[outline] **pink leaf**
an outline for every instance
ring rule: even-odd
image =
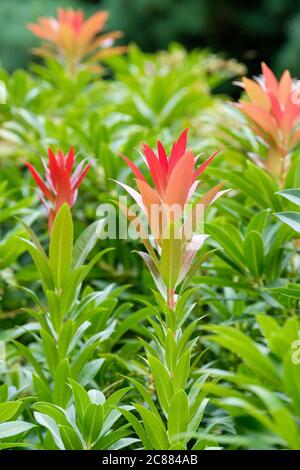
[[[184,156],[184,157],[180,159],[173,170],[169,179],[164,199],[164,203],[168,204],[170,206],[174,204],[178,204],[183,207],[187,200],[190,189],[193,182],[194,164],[194,156],[191,151],[187,151]]]
[[[50,190],[44,182],[39,174],[35,169],[29,162],[24,162],[31,173],[38,186],[41,190],[46,198],[53,202],[54,198],[54,197]]]
[[[175,142],[172,148],[169,161],[169,174],[170,174],[180,159],[186,152],[187,141],[187,137],[188,129],[185,129],[180,136],[177,142]]]
[[[217,155],[223,149],[219,149],[202,164],[198,167],[198,168],[194,173],[194,180],[196,180],[206,169]]]
[[[133,172],[137,178],[141,180],[146,181],[146,180],[141,172],[133,162],[128,158],[124,155],[120,153],[117,154],[127,163],[127,164]]]

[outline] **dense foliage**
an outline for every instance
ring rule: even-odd
[[[38,44],[24,27],[24,23],[36,21],[36,17],[53,15],[58,6],[64,7],[83,8],[88,15],[100,8],[107,8],[110,12],[109,28],[122,30],[127,41],[137,43],[143,50],[150,51],[167,48],[170,42],[180,42],[190,49],[197,47],[209,48],[216,52],[220,52],[230,57],[234,57],[246,64],[251,74],[258,73],[260,61],[264,60],[278,72],[288,67],[293,74],[299,75],[299,38],[300,4],[299,0],[249,0],[245,3],[238,0],[226,0],[226,8],[222,0],[184,0],[140,0],[136,1],[120,0],[52,0],[48,2],[33,0],[1,0],[0,60],[5,67],[12,69],[28,64],[30,60],[30,49]]]
[[[265,64],[259,81],[241,80],[245,92],[238,106],[229,102],[227,96],[213,94],[217,86],[244,75],[245,68],[234,60],[228,61],[202,50],[188,52],[176,43],[166,51],[146,55],[136,46],[130,46],[126,55],[102,56],[103,68],[92,69],[78,53],[75,68],[68,67],[69,61],[52,50],[43,63],[31,66],[31,71],[0,72],[0,237],[0,448],[40,449],[236,449],[299,449],[300,385],[299,270],[300,196],[299,133],[299,87],[286,71],[278,82]],[[191,198],[205,207],[204,235],[194,228],[182,245],[175,235],[178,225],[172,219],[170,239],[165,240],[160,222],[158,237],[141,236],[141,240],[100,239],[106,221],[99,222],[98,205],[117,200],[126,190],[141,204],[141,213],[152,200],[182,204]],[[148,220],[153,235],[156,227]]]

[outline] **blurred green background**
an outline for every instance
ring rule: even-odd
[[[0,63],[10,70],[27,65],[30,59],[30,48],[39,43],[26,28],[27,23],[35,20],[40,16],[54,15],[58,6],[68,6],[84,8],[88,15],[98,9],[108,9],[111,14],[108,28],[124,30],[126,42],[135,41],[144,51],[154,51],[165,48],[172,41],[179,41],[189,49],[197,47],[208,47],[215,52],[222,52],[226,58],[234,57],[247,65],[250,74],[258,72],[260,61],[264,60],[278,72],[287,67],[296,75],[300,75],[300,0],[162,0],[24,0],[0,0]]]

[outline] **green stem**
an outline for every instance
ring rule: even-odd
[[[174,288],[170,288],[169,290],[168,288],[168,297],[167,301],[168,307],[172,309],[173,310],[174,310],[175,304],[174,297],[175,293],[175,289]]]

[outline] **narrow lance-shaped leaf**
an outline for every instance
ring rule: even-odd
[[[183,241],[181,238],[181,234],[174,222],[170,222],[169,226],[166,230],[162,242],[162,248],[160,264],[160,268],[162,277],[167,288],[173,288],[176,284],[181,268],[181,264],[182,248]]]
[[[104,220],[100,220],[93,223],[86,228],[81,234],[76,241],[74,245],[73,252],[73,263],[72,267],[73,269],[83,265],[88,255],[94,247],[98,239],[98,235],[101,231],[104,224]]]
[[[300,233],[300,213],[289,211],[285,212],[281,212],[275,214],[278,219],[289,226],[298,233]]]
[[[263,274],[264,264],[264,246],[262,237],[260,233],[253,230],[246,237],[244,243],[244,256],[246,264],[251,273],[254,277],[259,278]]]
[[[187,431],[189,419],[189,414],[188,399],[186,394],[183,390],[179,390],[173,397],[171,401],[168,416],[168,431],[171,442],[173,441],[182,440],[181,434]]]
[[[72,265],[73,241],[73,223],[70,209],[68,205],[64,204],[59,211],[55,219],[52,230],[50,240],[49,256],[50,264],[55,279],[56,287],[61,288],[66,281]]]
[[[286,190],[278,191],[276,194],[281,196],[299,206],[300,206],[300,189],[284,189]]]

